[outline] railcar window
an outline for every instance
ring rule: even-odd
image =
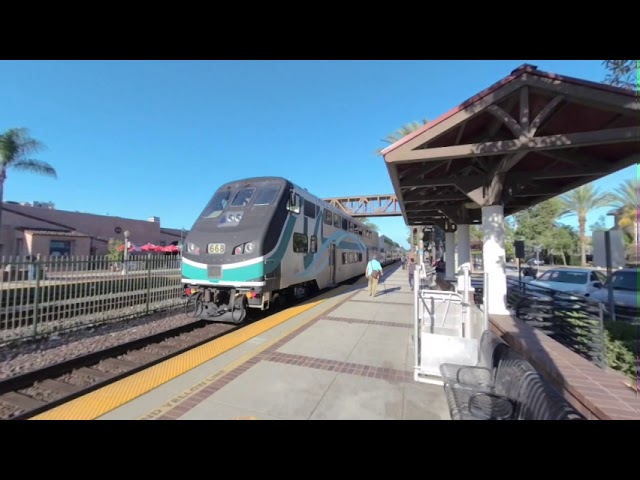
[[[333,216],[333,223],[334,227],[340,228],[341,224],[341,220],[339,215],[336,213],[334,213]]]
[[[324,215],[324,223],[328,225],[332,225],[332,213],[330,210],[326,209],[325,208]]]
[[[254,205],[269,205],[275,200],[276,196],[280,189],[280,187],[275,187],[271,186],[269,187],[264,187],[259,190],[254,201]]]
[[[347,254],[346,252],[342,252],[342,263],[343,265],[347,264]]]
[[[348,228],[348,222],[344,217],[342,220],[342,229],[346,231]]]
[[[308,253],[308,236],[300,233],[293,233],[293,251],[296,253]]]
[[[316,218],[316,205],[313,203],[307,200],[305,200],[304,205],[304,215],[311,218]]]
[[[229,199],[231,194],[230,190],[216,193],[205,209],[201,217],[204,218],[215,218],[219,216],[229,204]]]
[[[248,204],[255,190],[254,188],[246,188],[239,191],[236,195],[232,203],[232,206],[244,206]]]
[[[358,254],[358,261],[361,262],[362,262],[363,256],[361,252],[359,253]]]
[[[317,251],[317,237],[315,236],[311,236],[310,245],[310,252],[312,253],[316,253]]]

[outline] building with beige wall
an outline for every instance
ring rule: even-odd
[[[2,226],[0,226],[0,256],[15,256],[38,255],[46,257],[55,256],[101,255],[107,254],[109,239],[124,241],[124,231],[130,231],[129,241],[137,246],[149,243],[160,245],[178,244],[181,239],[181,229],[162,228],[158,217],[151,217],[147,220],[139,220],[103,215],[57,210],[48,206],[44,207],[5,202],[2,206]],[[186,235],[187,231],[183,231],[182,236]]]

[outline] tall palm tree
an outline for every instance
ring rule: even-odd
[[[424,125],[428,123],[428,119],[424,118],[422,121],[422,123],[418,121],[414,121],[404,125],[393,133],[389,135],[384,139],[380,140],[391,145],[407,135],[420,128]],[[381,155],[382,150],[387,147],[376,149],[376,155]]]
[[[581,260],[582,266],[586,266],[586,219],[589,212],[594,209],[611,205],[613,201],[612,195],[606,193],[602,193],[591,184],[586,184],[567,193],[560,198],[561,210],[559,217],[570,215],[575,215],[578,217],[579,231],[579,238],[581,249]]]
[[[30,172],[55,178],[57,177],[56,171],[52,166],[45,162],[31,158],[30,155],[43,149],[44,145],[37,140],[31,137],[28,130],[24,128],[14,128],[6,131],[0,135],[0,228],[2,224],[2,208],[4,184],[7,177],[7,170],[12,168],[18,171],[23,171]]]
[[[615,191],[612,195],[614,206],[620,210],[619,219],[619,224],[620,228],[631,231],[635,245],[638,241],[638,200],[640,192],[640,186],[637,178],[625,180]]]

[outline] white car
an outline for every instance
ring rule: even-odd
[[[600,288],[598,287],[605,283],[607,278],[606,275],[596,270],[585,268],[559,268],[548,270],[543,273],[537,278],[528,282],[529,285],[580,295],[587,295]]]
[[[640,271],[636,268],[629,268],[616,271],[611,274],[610,281],[613,292],[614,305],[617,307],[623,307],[635,309],[640,308],[640,288],[639,284],[640,276]],[[596,291],[591,292],[588,296],[593,299],[606,305],[608,304],[608,283],[602,282],[598,287]]]

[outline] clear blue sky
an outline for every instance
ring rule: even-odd
[[[382,158],[373,154],[376,148],[386,145],[380,140],[409,121],[435,118],[506,75],[523,63],[532,63],[545,70],[601,82],[606,74],[600,61],[508,60],[504,61],[0,61],[0,131],[13,127],[26,127],[49,148],[37,157],[52,164],[60,174],[57,181],[11,170],[5,185],[5,200],[55,202],[56,208],[143,219],[159,215],[163,227],[189,228],[217,187],[230,180],[251,176],[283,175],[320,197],[394,192]],[[401,217],[374,219],[382,232],[404,245],[407,230]],[[636,174],[635,166],[596,182],[602,189],[611,189]],[[588,220],[588,226],[605,212],[595,211]],[[575,216],[565,222],[576,226]]]

